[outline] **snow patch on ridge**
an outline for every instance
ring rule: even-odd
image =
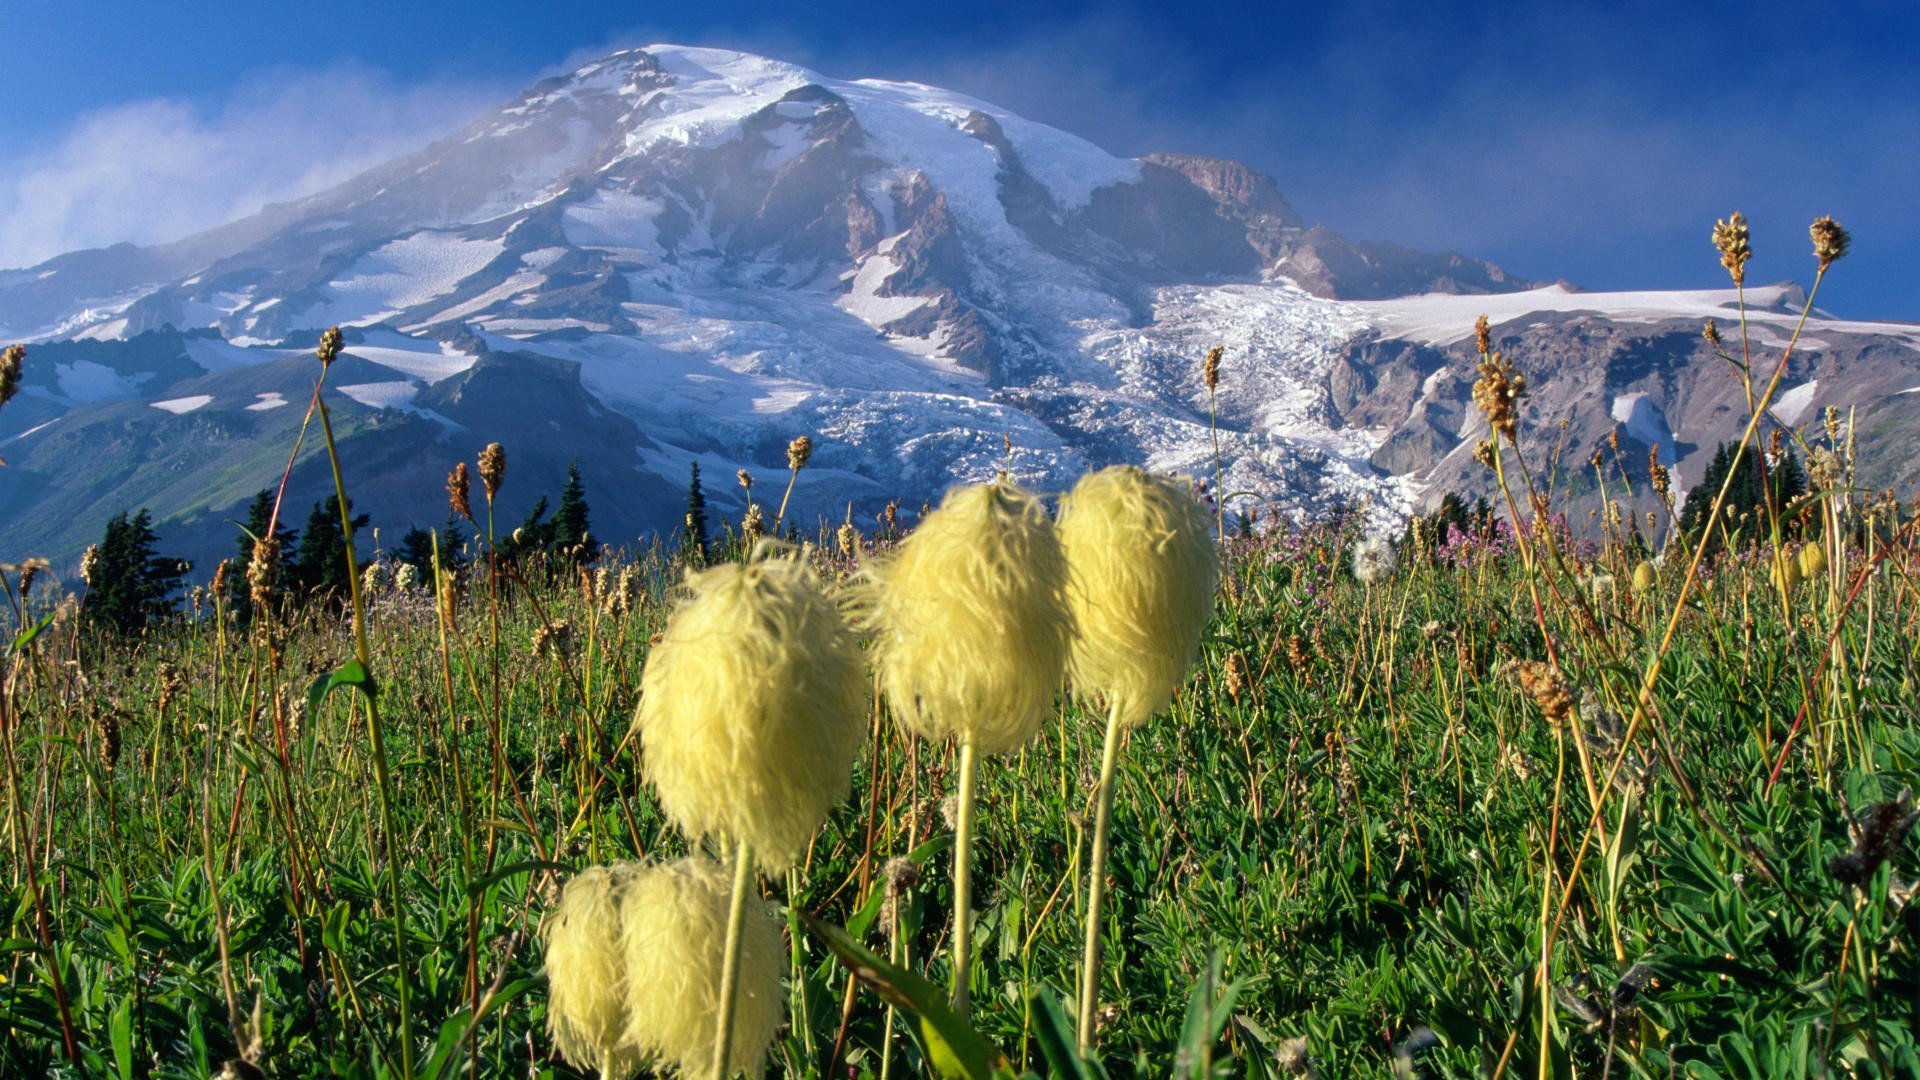
[[[1649,446],[1657,448],[1660,464],[1671,467],[1677,462],[1677,448],[1675,438],[1663,410],[1644,391],[1617,396],[1612,403],[1610,416],[1627,430],[1628,435]]]
[[[1538,313],[1591,312],[1621,323],[1649,324],[1674,319],[1701,321],[1711,317],[1727,323],[1738,318],[1739,293],[1732,290],[1584,292],[1557,284],[1537,289],[1501,294],[1429,294],[1385,300],[1348,302],[1385,336],[1443,347],[1470,339],[1476,319],[1484,313],[1493,326]],[[1747,322],[1756,329],[1756,342],[1778,348],[1787,338],[1766,333],[1768,327],[1791,332],[1799,316],[1768,309],[1781,303],[1791,286],[1779,285],[1747,289]],[[1809,324],[1824,332],[1886,335],[1899,338],[1920,350],[1920,324],[1817,319]]]
[[[880,328],[913,314],[933,302],[932,298],[923,296],[882,296],[879,292],[889,278],[901,268],[888,254],[876,253],[865,260],[853,276],[850,290],[836,305],[871,326]]]
[[[212,402],[212,395],[201,394],[160,401],[152,402],[151,407],[179,415],[187,414],[203,407]]]
[[[1790,426],[1800,422],[1810,405],[1819,384],[1819,379],[1814,379],[1787,390],[1778,393],[1768,410],[1782,423]]]
[[[415,379],[431,384],[466,370],[474,364],[476,358],[460,351],[449,343],[411,338],[385,330],[374,330],[367,333],[363,341],[346,347],[348,353]]]
[[[306,310],[299,318],[301,326],[357,325],[381,321],[454,291],[462,281],[483,269],[505,250],[503,241],[466,239],[451,233],[422,230],[384,245],[357,260],[347,271],[324,286],[329,299]]]
[[[567,207],[562,216],[562,228],[568,242],[576,247],[606,251],[625,261],[652,261],[658,248],[657,216],[665,210],[664,202],[617,190],[599,190],[587,199]]]
[[[70,364],[55,364],[55,380],[61,394],[74,404],[85,404],[136,396],[138,384],[147,380],[138,376],[129,378],[110,368],[92,361],[80,360]]]

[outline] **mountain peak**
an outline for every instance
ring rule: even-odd
[[[287,405],[311,389],[305,354],[322,327],[346,326],[355,375],[339,388],[345,454],[398,470],[368,497],[376,518],[398,521],[438,499],[431,474],[488,440],[593,458],[592,484],[616,489],[599,530],[610,536],[674,527],[687,471],[783,470],[788,439],[807,432],[819,448],[794,497],[801,514],[922,499],[1005,468],[1039,489],[1061,489],[1083,468],[1118,461],[1209,474],[1216,428],[1226,487],[1302,512],[1363,500],[1385,521],[1411,508],[1427,476],[1446,475],[1471,419],[1449,350],[1485,297],[1423,295],[1496,293],[1516,326],[1538,313],[1542,347],[1601,340],[1590,317],[1665,323],[1720,304],[1711,296],[1665,301],[1538,291],[1477,259],[1354,242],[1305,222],[1271,177],[1232,160],[1170,153],[1124,160],[1081,138],[964,94],[912,82],[837,78],[753,53],[663,44],[617,52],[541,82],[456,133],[327,190],[172,245],[75,253],[0,277],[0,337],[38,341],[24,391],[0,417],[0,515],[23,524],[6,542],[76,550],[124,500],[136,498],[230,550],[221,517],[284,469]],[[1193,366],[1215,344],[1229,352],[1216,402],[1198,385]],[[206,470],[142,446],[219,445]],[[113,447],[114,462],[85,466],[90,447]],[[1692,349],[1693,332],[1659,348]]]

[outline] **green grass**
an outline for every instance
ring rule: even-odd
[[[1116,801],[1099,1054],[1109,1075],[1193,1074],[1204,1043],[1217,1075],[1282,1076],[1293,1039],[1323,1077],[1392,1075],[1399,1054],[1433,1075],[1912,1075],[1917,1071],[1915,913],[1899,901],[1920,868],[1908,843],[1855,889],[1827,865],[1850,848],[1849,818],[1920,780],[1912,533],[1795,590],[1785,613],[1761,566],[1719,563],[1686,607],[1633,744],[1617,741],[1679,589],[1677,559],[1654,594],[1631,595],[1626,553],[1599,556],[1621,588],[1583,614],[1570,576],[1544,565],[1531,578],[1516,554],[1475,554],[1456,566],[1413,560],[1369,590],[1345,572],[1351,532],[1331,526],[1237,542],[1204,654],[1172,710],[1136,734],[1122,761]],[[270,1075],[394,1075],[401,1062],[393,917],[363,701],[341,688],[309,708],[309,688],[355,656],[346,616],[314,610],[252,629],[218,621],[204,598],[201,615],[127,642],[95,637],[63,618],[8,660],[0,1075],[208,1076],[242,1051]],[[537,924],[568,868],[686,849],[652,803],[626,732],[649,637],[660,629],[676,567],[657,550],[638,557],[648,590],[636,613],[611,617],[569,570],[465,587],[444,653],[431,596],[380,594],[369,615],[374,672],[393,775],[417,1075],[573,1076],[547,1040]],[[1100,753],[1100,718],[1067,706],[1029,750],[982,764],[976,865],[975,1025],[1020,1068],[1047,1073],[1041,1038],[1051,1001],[1073,1001],[1088,807]],[[910,744],[876,713],[870,752],[799,875],[801,895],[774,898],[857,930],[880,953],[881,864],[917,848],[924,866],[898,901],[908,966],[944,985],[949,897],[941,804],[955,764],[947,748]],[[849,973],[812,935],[800,934],[790,988],[794,1021],[774,1050],[770,1075],[805,1075],[878,1075],[887,1008],[862,987],[841,1030]],[[1507,662],[1547,659],[1549,641],[1576,698],[1591,702],[1557,729],[1521,691]],[[891,1040],[894,1077],[929,1071],[904,1017]],[[533,654],[535,632],[561,618],[573,629],[568,653]],[[1552,926],[1545,1058],[1538,978],[1544,924]],[[1230,1007],[1196,1039],[1188,1015],[1231,987]],[[1225,673],[1234,654],[1251,676],[1234,696]],[[1622,763],[1593,831],[1594,796]]]

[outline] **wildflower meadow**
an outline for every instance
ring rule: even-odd
[[[359,1076],[1788,1077],[1920,1075],[1913,787],[1920,778],[1920,586],[1914,494],[1862,490],[1846,415],[1785,427],[1767,414],[1796,343],[1767,352],[1707,325],[1752,418],[1717,475],[1680,498],[1664,469],[1605,447],[1571,455],[1525,415],[1526,385],[1482,319],[1476,444],[1493,496],[1398,525],[1360,507],[1307,522],[1198,478],[1112,465],[1059,492],[1030,492],[1016,474],[955,488],[930,507],[796,532],[788,501],[814,443],[794,438],[783,491],[705,544],[682,537],[528,550],[492,522],[513,447],[449,463],[447,511],[473,538],[432,534],[403,566],[352,519],[356,462],[334,453],[327,403],[339,333],[321,339],[308,417],[333,464],[341,575],[321,600],[286,580],[273,503],[241,558],[185,580],[185,604],[129,600],[125,625],[85,617],[107,574],[97,555],[72,582],[33,562],[5,572],[10,621],[0,685],[6,871],[0,882],[0,1076]],[[1743,284],[1748,228],[1737,214],[1713,233],[1731,280]],[[1827,218],[1812,227],[1818,287],[1848,246],[1846,231]],[[1789,492],[1765,479],[1788,460],[1808,462],[1806,484]],[[1214,350],[1194,365],[1208,396],[1233,356]],[[1591,514],[1565,505],[1572,487],[1599,492]],[[11,387],[32,349],[6,352]]]

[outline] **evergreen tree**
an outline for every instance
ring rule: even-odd
[[[123,633],[135,632],[152,619],[173,612],[172,594],[191,568],[189,563],[155,554],[154,548],[157,538],[151,527],[150,512],[143,508],[130,518],[124,510],[109,521],[101,542],[82,615],[90,624]]]
[[[393,556],[396,562],[414,567],[422,583],[432,583],[433,577],[435,535],[433,531],[416,526],[409,529],[403,536],[399,547]],[[464,551],[465,538],[459,519],[450,513],[448,520],[438,531],[437,541],[441,568],[456,577],[463,576],[467,570],[467,561]]]
[[[527,516],[515,530],[497,544],[502,557],[510,561],[519,560],[531,554],[548,552],[553,548],[556,531],[556,521],[547,517],[548,499],[542,495]]]
[[[468,537],[459,517],[450,511],[447,519],[438,533],[439,556],[442,569],[458,578],[464,579],[470,568],[466,548]],[[431,580],[430,574],[425,580]]]
[[[1806,473],[1791,448],[1764,468],[1761,450],[1751,446],[1739,453],[1735,444],[1721,443],[1699,482],[1688,493],[1680,518],[1680,531],[1712,550],[1724,540],[1722,528],[1709,528],[1708,514],[1723,484],[1728,486],[1721,523],[1739,530],[1750,541],[1766,536],[1769,501],[1775,513],[1781,515],[1788,503],[1807,491]],[[1792,523],[1783,521],[1783,531],[1793,532]]]
[[[434,537],[430,531],[414,525],[402,537],[400,544],[392,556],[396,564],[414,567],[422,582],[430,582],[432,578]]]
[[[350,595],[345,537],[342,528],[340,505],[337,495],[330,495],[315,504],[300,535],[297,557],[289,575],[300,592],[335,606],[345,605]],[[355,531],[365,529],[371,521],[367,514],[361,514],[352,519]]]
[[[581,563],[590,563],[597,557],[599,545],[591,536],[589,529],[589,511],[577,462],[569,465],[567,480],[552,519],[552,543],[554,550]]]
[[[708,544],[708,524],[706,514],[706,503],[701,485],[698,463],[693,462],[690,469],[691,476],[684,517],[683,547],[687,550],[690,559],[698,563],[704,563]]]

